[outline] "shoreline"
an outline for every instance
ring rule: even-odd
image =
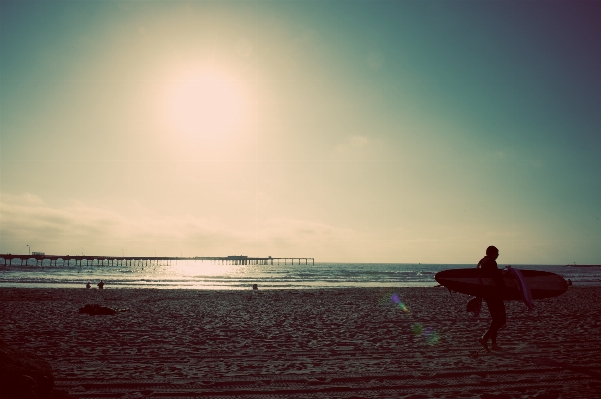
[[[78,290],[72,289],[0,288],[0,334],[0,338],[7,343],[34,352],[50,362],[54,370],[57,388],[69,391],[76,398],[100,396],[113,397],[225,397],[241,395],[250,398],[325,397],[482,397],[486,394],[501,395],[505,398],[544,397],[563,398],[592,398],[601,385],[601,323],[597,320],[601,310],[601,287],[572,287],[559,297],[535,301],[535,310],[527,312],[522,302],[507,301],[508,325],[499,332],[499,344],[507,350],[503,353],[472,356],[478,349],[476,340],[490,324],[486,304],[476,320],[464,310],[470,297],[438,287],[403,287],[264,290],[254,293],[250,290],[133,289]],[[78,313],[78,309],[87,303],[129,310],[112,316],[91,316]]]
[[[339,290],[391,288],[440,288],[439,282],[434,281],[432,282],[394,282],[384,283],[374,282],[352,285],[346,285],[349,283],[340,283],[337,285],[330,285],[326,286],[322,285],[274,285],[258,284],[261,291],[317,290]],[[148,286],[126,284],[112,283],[108,280],[103,280],[105,283],[104,291],[111,290],[156,290],[167,291],[171,290],[194,291],[235,291],[240,292],[249,291],[253,285],[249,283],[236,285],[192,285],[186,286],[162,285],[146,285]],[[0,289],[22,289],[43,290],[47,289],[85,291],[85,283],[39,283],[19,282],[19,283],[0,281]],[[601,289],[601,281],[577,281],[571,280],[572,287],[589,288],[597,287]],[[90,279],[92,286],[89,290],[98,290],[95,281]]]
[[[337,285],[323,286],[325,285],[297,285],[277,286],[259,285],[259,290],[264,291],[313,290],[362,289],[393,288],[437,288],[438,283],[435,281],[430,283],[419,282],[389,283],[366,283],[363,285],[345,285],[348,283],[341,283]],[[190,286],[186,287],[166,285],[164,286],[139,286],[123,284],[111,284],[109,280],[102,280],[107,281],[102,291],[113,290],[159,290],[163,291],[168,290],[181,291],[248,291],[252,288],[252,284],[237,285],[209,286]],[[27,283],[6,283],[0,281],[0,289],[25,289],[42,290],[46,289],[69,290],[86,290],[85,283],[69,284],[51,284],[37,283],[33,284]],[[94,285],[88,290],[99,290]]]

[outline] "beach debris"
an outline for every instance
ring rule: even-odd
[[[120,309],[116,309],[96,304],[86,304],[85,306],[79,309],[79,313],[87,313],[91,315],[113,315],[119,312],[128,311],[128,308]]]

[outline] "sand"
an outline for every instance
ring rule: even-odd
[[[601,398],[601,287],[571,287],[567,293],[557,298],[535,301],[535,311],[528,312],[522,302],[507,302],[508,325],[500,331],[499,342],[506,350],[497,354],[478,353],[477,339],[491,322],[485,304],[479,319],[464,311],[469,297],[439,288],[296,290],[261,291],[261,295],[248,291],[134,290],[0,289],[0,340],[38,353],[53,366],[57,386],[77,398],[191,398],[196,397],[295,398],[543,398]],[[93,316],[78,313],[78,308],[87,303],[131,309],[112,316]],[[394,293],[400,296],[397,304],[391,298]]]

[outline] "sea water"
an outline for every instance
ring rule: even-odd
[[[438,285],[433,276],[439,271],[448,269],[474,267],[474,264],[418,264],[336,263],[253,265],[230,265],[212,261],[188,260],[173,261],[146,262],[141,261],[130,264],[109,266],[105,265],[81,266],[70,265],[46,266],[25,265],[6,267],[0,264],[0,287],[59,288],[83,288],[88,281],[94,287],[102,279],[106,288],[220,289],[248,289],[257,283],[260,289],[306,289],[360,287],[426,287]],[[512,265],[519,269],[533,269],[554,272],[572,281],[574,285],[601,285],[601,267],[579,267],[560,265]]]

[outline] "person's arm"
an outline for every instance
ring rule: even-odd
[[[501,268],[500,270],[498,266],[495,261],[495,267],[494,272],[496,277],[502,277],[503,273],[503,271]]]

